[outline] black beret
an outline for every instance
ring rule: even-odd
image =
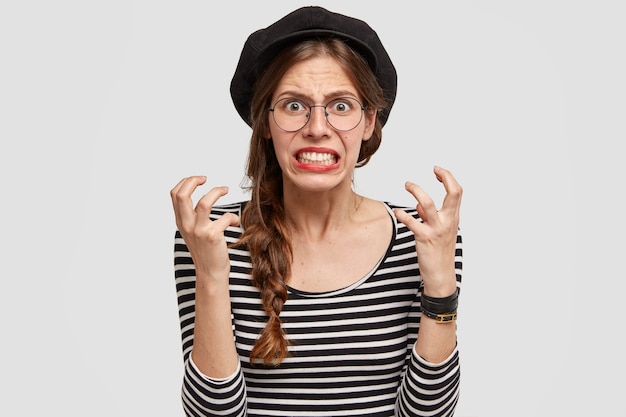
[[[243,47],[230,87],[230,91],[233,102],[239,114],[246,123],[250,125],[250,104],[256,80],[275,56],[286,46],[310,38],[331,37],[341,39],[365,58],[382,88],[387,102],[387,109],[379,114],[381,122],[385,125],[396,96],[397,76],[395,68],[375,31],[364,21],[337,13],[315,6],[307,6],[294,11],[267,27],[253,32],[247,39]]]

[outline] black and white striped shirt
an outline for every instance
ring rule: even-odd
[[[255,340],[264,326],[266,318],[257,289],[251,282],[251,262],[247,250],[229,248],[231,266],[230,293],[236,345],[240,358],[239,368],[231,377],[217,380],[201,374],[191,360],[195,311],[195,271],[191,257],[179,232],[175,239],[175,275],[182,335],[184,374],[182,393],[183,408],[188,416],[400,416],[452,416],[458,399],[460,372],[457,349],[441,364],[428,363],[416,354],[413,347],[418,335],[420,319],[420,277],[413,233],[395,218],[392,209],[397,207],[386,203],[394,229],[393,237],[386,253],[376,268],[363,278],[347,288],[323,293],[308,293],[291,289],[280,316],[290,341],[289,356],[277,367],[249,364],[249,355]],[[226,212],[241,214],[242,204],[215,206],[211,214],[214,220]],[[458,286],[461,280],[462,258],[461,238],[458,234],[455,263]],[[228,243],[236,242],[242,231],[239,227],[229,227],[225,234]],[[417,217],[416,209],[404,208],[410,214]]]

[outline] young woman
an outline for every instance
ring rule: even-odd
[[[175,268],[185,366],[182,394],[184,411],[190,416],[452,416],[458,399],[460,375],[456,337],[456,315],[462,263],[461,240],[458,229],[462,189],[449,171],[436,166],[434,173],[447,192],[440,209],[419,186],[408,182],[405,189],[416,198],[416,208],[400,207],[356,194],[352,187],[353,169],[366,164],[377,149],[396,94],[396,72],[376,33],[365,22],[316,7],[305,7],[250,35],[245,44],[230,89],[238,113],[253,128],[246,176],[250,179],[250,201],[231,204],[217,203],[229,190],[215,186],[193,206],[191,195],[207,178],[196,176],[183,179],[170,191],[176,217]]]

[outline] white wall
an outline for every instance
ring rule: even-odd
[[[239,120],[227,89],[246,35],[307,2],[113,1],[5,1],[0,7],[0,172],[2,251],[0,378],[3,384],[0,415],[182,416],[179,396],[182,368],[172,257],[174,222],[168,191],[183,176],[206,173],[212,185],[229,185],[232,193],[223,201],[239,199],[249,129]],[[413,204],[403,188],[404,180],[416,181],[440,202],[443,191],[430,172],[435,163],[451,169],[465,189],[461,222],[465,243],[465,269],[459,323],[463,383],[458,417],[626,415],[620,384],[626,367],[621,303],[624,291],[622,169],[626,98],[623,13],[618,2],[546,1],[318,2],[325,7],[368,20],[385,43],[399,73],[399,93],[378,154],[356,177],[358,191],[378,199]]]

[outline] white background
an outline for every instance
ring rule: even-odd
[[[231,186],[224,203],[245,197],[240,189],[250,130],[238,117],[227,90],[245,37],[308,1],[4,1],[0,7],[0,180],[1,206],[0,375],[1,383],[0,416],[182,416],[179,393],[183,373],[173,273],[173,217],[168,191],[181,177],[193,174],[207,174],[210,184]],[[461,225],[464,237],[465,262],[458,335],[462,358],[462,392],[456,416],[626,416],[622,382],[626,370],[623,313],[624,270],[623,151],[626,102],[624,13],[619,1],[440,1],[436,2],[320,1],[320,5],[367,20],[378,32],[399,71],[399,92],[378,155],[355,175],[357,190],[371,197],[399,203],[414,204],[402,186],[407,179],[419,183],[440,202],[443,194],[431,171],[436,163],[452,170],[465,189]]]

